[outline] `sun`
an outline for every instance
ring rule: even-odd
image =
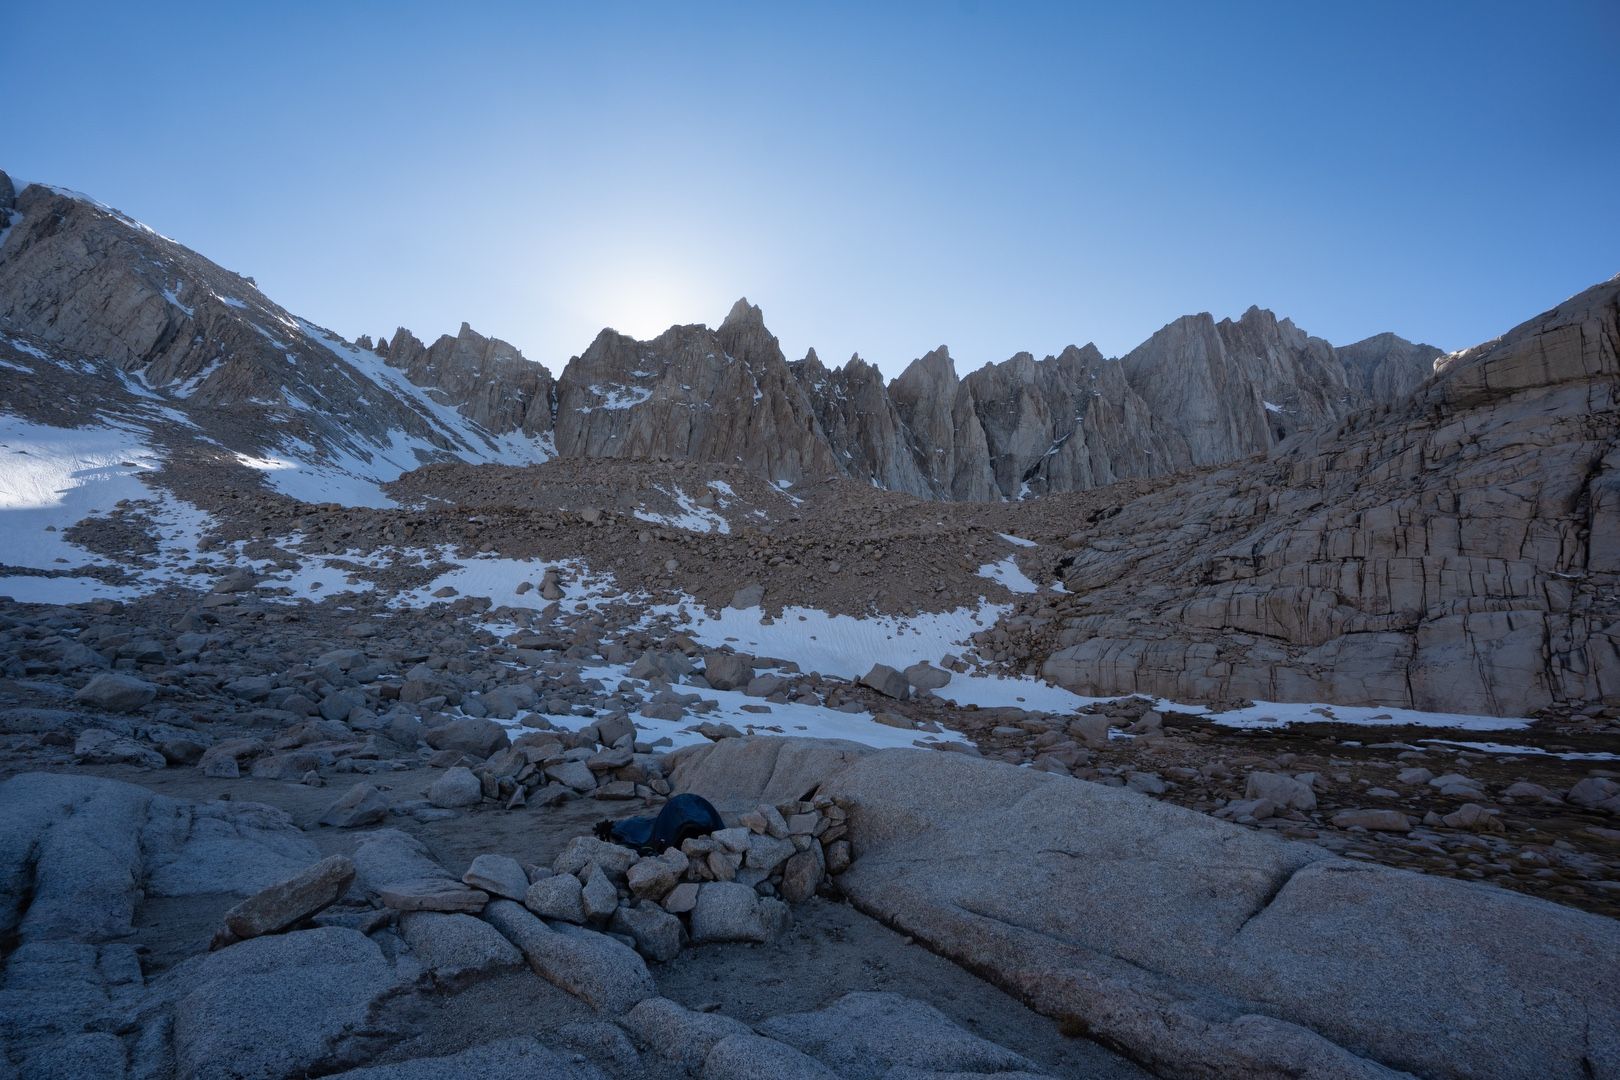
[[[672,263],[643,263],[638,261],[606,264],[580,277],[578,307],[589,322],[644,340],[657,336],[673,325],[716,321],[725,311],[710,311],[717,303],[704,277],[691,266]]]

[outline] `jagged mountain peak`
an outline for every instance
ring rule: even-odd
[[[1071,344],[1066,346],[1054,357],[1047,358],[1062,364],[1087,366],[1106,362],[1107,358],[1094,343],[1088,342],[1080,346]]]
[[[296,443],[366,457],[413,439],[416,450],[390,459],[402,471],[439,452],[482,461],[488,447],[523,461],[550,455],[669,458],[742,464],[781,481],[839,473],[930,498],[997,499],[1082,488],[1245,456],[1366,403],[1391,400],[1427,376],[1436,352],[1389,335],[1337,351],[1256,305],[1235,321],[1200,313],[1173,321],[1117,364],[1091,345],[1071,346],[1041,360],[1026,351],[962,377],[944,344],[915,359],[892,381],[857,354],[830,372],[813,349],[790,365],[756,305],[740,297],[718,328],[676,324],[648,342],[605,328],[556,378],[509,343],[480,333],[465,322],[427,345],[405,328],[351,345],[276,306],[251,283],[87,197],[29,185],[16,194],[0,256],[0,320],[25,338],[62,351],[105,358],[161,394],[183,393],[209,408],[246,410]]]
[[[954,362],[947,346],[942,344],[911,362],[893,382],[891,386],[909,386],[930,382],[941,382],[954,386],[959,381]]]
[[[762,310],[758,305],[751,304],[746,296],[740,298],[733,304],[721,325],[719,329],[723,330],[729,327],[743,325],[764,328],[764,322]]]
[[[1414,348],[1432,349],[1437,347],[1424,343],[1414,342],[1390,331],[1383,331],[1341,347],[1341,349],[1365,349]]]

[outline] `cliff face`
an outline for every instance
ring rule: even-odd
[[[1280,447],[1267,460],[1211,471],[1131,503],[1068,539],[1063,596],[1053,612],[1045,674],[1083,693],[1143,692],[1204,700],[1245,698],[1408,706],[1433,710],[1524,716],[1551,703],[1615,700],[1620,687],[1620,278],[1588,290],[1486,345],[1441,358],[1436,376],[1405,401],[1365,409]],[[1399,380],[1416,364],[1382,342],[1357,351],[1373,356],[1371,379]]]
[[[741,464],[783,484],[840,472],[799,381],[791,373],[775,337],[766,330],[758,308],[740,300],[717,331],[701,326],[677,326],[648,343],[605,329],[585,353],[569,362],[557,384],[556,437],[559,454],[588,457],[639,457]]]
[[[115,369],[131,380],[207,427],[229,415],[253,431],[256,446],[292,438],[337,461],[391,455],[393,473],[439,459],[523,461],[566,456],[669,459],[741,465],[782,484],[837,474],[930,499],[1017,500],[1242,458],[1374,404],[1402,399],[1426,377],[1438,351],[1385,334],[1339,350],[1258,308],[1219,323],[1206,314],[1177,319],[1121,360],[1108,360],[1089,344],[1038,361],[1027,352],[960,377],[944,346],[916,360],[892,383],[859,357],[829,370],[812,354],[790,365],[757,307],[740,300],[719,327],[679,326],[643,343],[607,329],[556,378],[512,346],[466,326],[427,345],[402,327],[386,341],[350,343],[283,310],[247,280],[85,196],[33,184],[12,195],[8,180],[2,209],[12,223],[0,248],[0,320],[16,338]]]
[[[464,322],[455,338],[444,334],[428,348],[406,329],[400,327],[389,341],[376,347],[378,354],[408,377],[413,384],[438,391],[446,402],[457,406],[472,421],[496,433],[520,432],[528,436],[547,438],[553,427],[555,381],[544,366],[529,361],[510,343],[480,335]]]

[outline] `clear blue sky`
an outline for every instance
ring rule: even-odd
[[[55,0],[9,5],[0,36],[0,169],[89,192],[257,281],[288,308],[350,336],[406,325],[428,340],[466,320],[557,369],[605,324],[645,337],[674,321],[717,323],[739,294],[759,303],[792,359],[813,344],[828,362],[857,350],[892,374],[930,347],[948,342],[962,371],[1025,349],[1041,355],[1091,339],[1113,356],[1186,311],[1234,315],[1256,302],[1339,344],[1386,329],[1452,349],[1487,338],[1620,269],[1620,2],[1025,4],[404,4],[86,4]]]

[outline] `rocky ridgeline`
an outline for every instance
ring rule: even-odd
[[[1340,350],[1255,307],[1234,322],[1203,314],[1176,320],[1120,361],[1106,359],[1090,344],[1038,361],[1027,352],[959,378],[944,347],[917,360],[891,383],[859,358],[829,371],[814,354],[789,364],[757,307],[740,300],[717,329],[680,325],[645,343],[607,329],[557,376],[467,325],[426,345],[407,330],[351,343],[294,317],[262,294],[254,283],[86,198],[34,183],[13,194],[7,180],[3,211],[17,215],[0,252],[0,316],[8,364],[54,384],[60,368],[119,384],[136,378],[140,397],[155,397],[230,450],[259,455],[296,440],[349,467],[399,455],[399,440],[413,441],[417,461],[540,461],[550,456],[698,461],[741,466],[776,483],[840,476],[931,499],[997,500],[1084,489],[1244,457],[1364,406],[1401,400],[1429,374],[1439,351],[1385,334]],[[40,401],[41,412],[53,412],[62,397],[58,388]],[[170,418],[171,435],[184,443],[194,434]]]

